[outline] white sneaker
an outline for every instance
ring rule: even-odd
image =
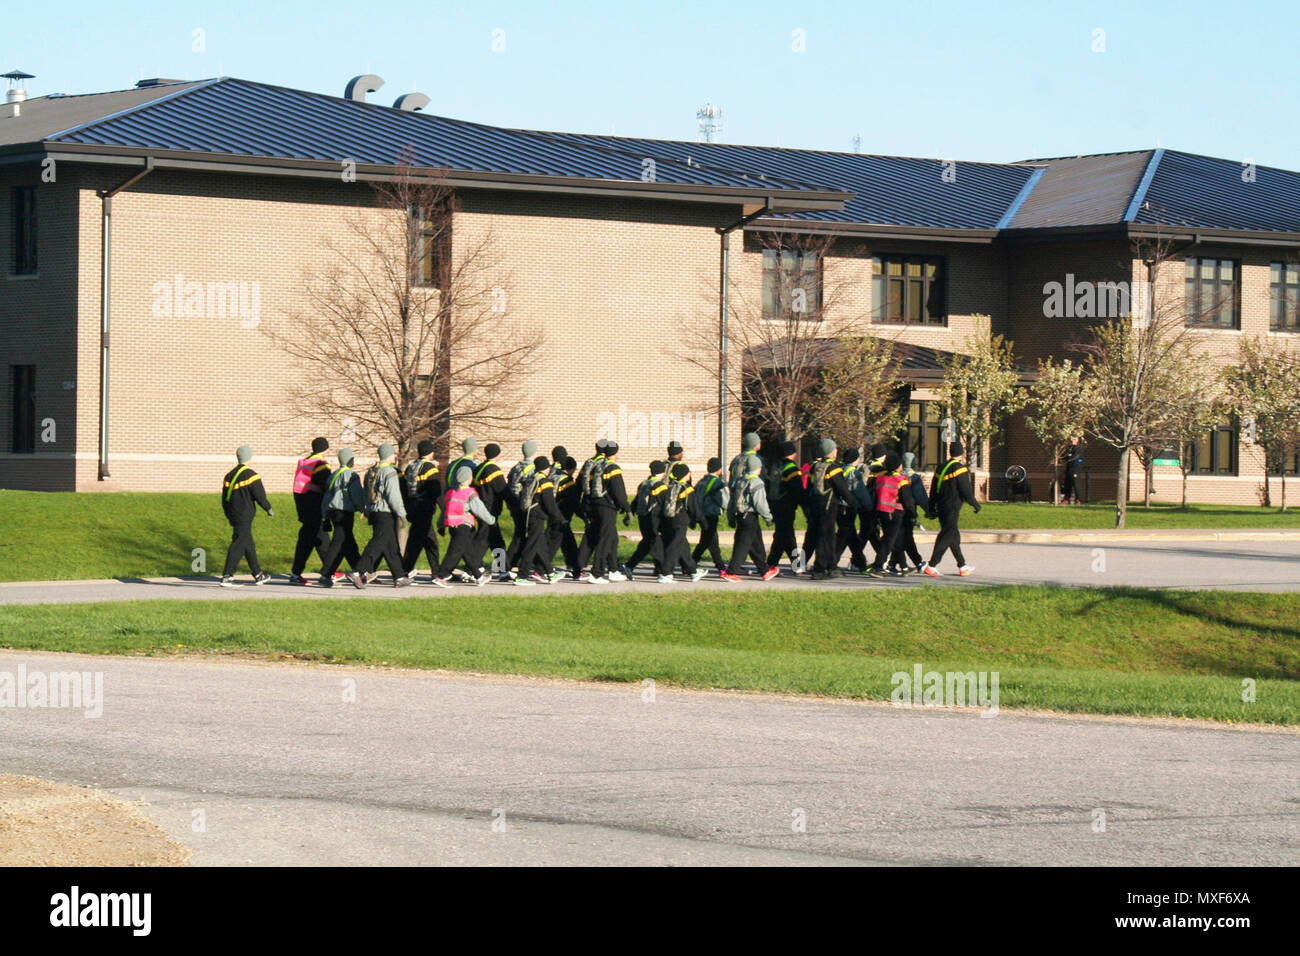
[[[442,588],[449,588],[452,586],[447,579],[434,577],[431,582],[432,585]]]
[[[548,583],[552,585],[566,578],[568,573],[560,571],[555,571],[548,577]]]
[[[485,573],[472,580],[477,587],[484,587],[491,579],[489,574]]]
[[[607,584],[611,583],[609,577],[600,577],[592,576],[589,583],[596,584]]]
[[[693,584],[706,577],[709,572],[705,569],[700,568],[693,573],[691,579]]]
[[[660,575],[657,579],[657,583],[662,584],[671,584],[675,583],[674,578],[670,575]]]
[[[611,571],[608,576],[609,581],[619,583],[624,582],[628,580],[627,576],[618,571]]]
[[[223,577],[220,582],[220,587],[225,588],[235,588],[242,587],[242,584],[238,582],[232,577]]]
[[[530,587],[537,586],[535,582],[526,578],[518,577],[512,582],[515,587]]]
[[[968,576],[974,573],[974,567],[969,565],[964,565],[959,568],[958,572],[959,576]]]

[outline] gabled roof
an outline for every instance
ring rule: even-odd
[[[918,227],[940,229],[994,229],[1035,170],[1029,165],[953,162],[943,160],[807,150],[561,133],[546,133],[563,141],[642,153],[657,160],[691,161],[753,175],[788,176],[829,189],[846,189],[854,193],[842,211],[823,211],[792,214],[792,218],[829,222]]]
[[[1048,238],[1078,233],[1122,235],[1165,227],[1241,236],[1243,241],[1298,242],[1300,235],[1300,173],[1260,166],[1245,177],[1239,162],[1162,149],[1033,160],[1002,164],[512,129],[480,124],[232,78],[222,78],[79,96],[51,96],[25,101],[19,117],[0,113],[0,162],[48,154],[71,160],[131,162],[297,175],[337,177],[343,160],[355,162],[359,177],[390,175],[399,163],[446,170],[451,185],[590,193],[739,204],[747,210],[767,209],[749,228],[794,228],[808,231],[911,236],[987,242],[999,238]]]
[[[652,180],[644,175],[643,156],[614,148],[598,148],[525,131],[506,129],[231,78],[166,87],[165,95],[148,97],[123,109],[72,116],[72,124],[50,130],[57,123],[41,115],[59,113],[57,97],[28,101],[23,110],[37,120],[27,130],[10,132],[0,117],[0,144],[18,142],[31,131],[47,150],[61,149],[85,156],[117,154],[255,162],[265,166],[298,166],[338,175],[342,161],[351,160],[360,169],[390,169],[401,163],[453,172],[485,182],[534,180],[555,183],[574,181],[631,184],[645,194],[697,193],[712,198],[746,202],[771,200],[785,210],[840,206],[847,197],[842,191],[805,183],[789,176],[757,175],[672,160],[657,163]]]

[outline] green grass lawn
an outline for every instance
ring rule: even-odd
[[[1137,589],[1083,590],[1036,587],[983,587],[924,591],[787,592],[594,597],[508,596],[366,601],[137,602],[110,604],[0,607],[0,643],[15,648],[122,654],[208,653],[629,682],[651,678],[664,684],[887,700],[898,671],[998,671],[1001,707],[1282,724],[1300,723],[1300,594],[1181,592]],[[1243,678],[1255,680],[1256,702],[1242,702]]]
[[[0,490],[0,581],[192,575],[195,548],[205,549],[208,572],[220,571],[230,534],[215,494],[108,493],[104,494],[47,493]],[[1254,507],[1197,505],[1185,510],[1163,505],[1149,510],[1133,506],[1128,514],[1130,528],[1300,528],[1300,513]],[[1065,506],[990,503],[977,515],[965,510],[962,523],[966,529],[1107,528],[1113,526],[1113,505]],[[276,518],[258,517],[254,529],[263,566],[277,573],[289,572],[297,526],[291,494],[272,494]],[[357,522],[363,546],[368,532],[364,520]],[[511,531],[508,513],[502,517],[507,541]],[[635,545],[625,541],[620,548],[625,557]]]

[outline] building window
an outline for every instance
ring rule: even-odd
[[[16,454],[30,454],[35,452],[36,433],[35,378],[35,365],[16,365],[11,367],[12,383],[12,444],[11,451]]]
[[[1270,467],[1270,473],[1276,476],[1284,474],[1289,477],[1300,475],[1300,446],[1291,446],[1284,449],[1280,457],[1280,466],[1277,458],[1272,461]]]
[[[15,187],[13,194],[14,257],[13,270],[14,274],[33,274],[37,272],[37,218],[36,187],[32,186]]]
[[[451,262],[451,216],[444,204],[434,208],[412,209],[410,219],[414,240],[416,264],[415,271],[415,284],[422,287],[444,290],[448,282]]]
[[[908,405],[906,432],[900,443],[903,451],[912,451],[917,457],[917,469],[931,472],[940,466],[942,456],[946,450],[941,440],[941,424],[943,417],[942,407],[937,402],[923,401],[911,401]]]
[[[879,323],[899,324],[947,325],[945,286],[946,280],[944,259],[937,257],[902,256],[885,255],[872,258],[873,320]]]
[[[1272,262],[1270,266],[1270,331],[1300,331],[1300,265],[1292,263]]]
[[[806,319],[819,320],[821,314],[823,271],[822,257],[815,251],[764,248],[763,255],[762,309],[764,319],[785,321]]]
[[[1239,265],[1235,260],[1211,258],[1188,258],[1185,263],[1186,325],[1190,327],[1239,329]]]
[[[1193,443],[1191,451],[1191,474],[1206,475],[1236,475],[1238,468],[1238,425],[1235,421],[1212,428],[1203,439]]]

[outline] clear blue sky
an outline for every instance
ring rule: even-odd
[[[232,76],[338,95],[352,75],[373,71],[388,82],[372,100],[386,103],[414,88],[432,97],[428,112],[500,125],[696,140],[695,109],[709,101],[724,108],[722,141],[850,151],[855,133],[864,152],[994,161],[1163,146],[1300,171],[1300,124],[1295,123],[1300,0],[1138,0],[951,2],[852,0],[825,2],[580,3],[550,0],[456,3],[361,2],[145,3],[72,0],[7,5],[0,43],[0,68],[34,72],[30,93],[103,91],[131,86],[138,78]],[[504,52],[491,49],[496,29],[504,31]],[[1094,52],[1096,29],[1104,30],[1104,52]],[[202,30],[204,52],[194,52],[194,30]],[[803,30],[805,51],[795,52],[796,30]]]

